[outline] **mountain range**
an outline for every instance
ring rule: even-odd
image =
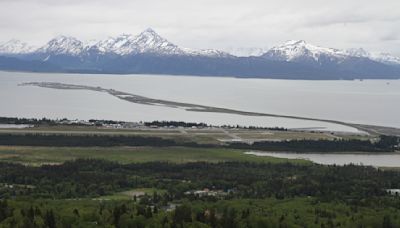
[[[292,79],[396,79],[400,78],[400,58],[386,54],[373,54],[361,49],[341,50],[316,46],[301,40],[285,42],[268,50],[260,49],[248,49],[253,54],[246,56],[243,51],[238,49],[241,54],[237,55],[213,49],[203,50],[196,50],[179,47],[161,36],[151,29],[147,29],[138,35],[123,34],[119,36],[100,41],[83,42],[73,37],[65,36],[57,36],[41,47],[35,48],[19,40],[12,40],[0,45],[0,70],[17,71],[50,72],[90,73],[129,74],[162,74],[185,75],[214,76],[225,76]]]

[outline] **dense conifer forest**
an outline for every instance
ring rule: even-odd
[[[388,193],[386,189],[400,188],[400,173],[396,171],[384,171],[369,167],[351,165],[343,166],[297,165],[290,163],[273,164],[236,162],[210,163],[199,162],[182,164],[159,162],[123,165],[103,160],[86,159],[67,162],[61,165],[44,165],[40,167],[30,167],[18,164],[0,163],[0,183],[2,183],[0,195],[0,226],[7,227],[352,227],[360,225],[375,224],[370,227],[397,227],[400,223],[398,213],[400,206],[400,199]],[[124,200],[100,200],[102,197],[126,190],[144,188],[154,188],[163,190],[138,197],[134,195]],[[200,190],[205,194],[193,193]]]

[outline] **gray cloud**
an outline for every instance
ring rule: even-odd
[[[225,49],[231,47],[262,47],[275,45],[289,39],[303,39],[315,44],[338,48],[363,47],[372,51],[382,51],[400,55],[397,30],[400,26],[400,1],[396,0],[367,1],[363,0],[338,0],[332,1],[310,0],[282,0],[278,1],[266,0],[199,0],[195,1],[179,0],[75,0],[0,0],[0,42],[15,38],[27,41],[37,45],[42,44],[54,36],[60,34],[72,35],[82,39],[101,39],[123,33],[138,33],[147,27],[151,27],[174,43],[187,47],[198,48],[214,48]]]
[[[400,32],[397,30],[393,31],[392,31],[382,35],[381,38],[381,40],[385,42],[386,41],[400,41]]]

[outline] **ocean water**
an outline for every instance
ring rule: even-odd
[[[88,119],[108,119],[130,121],[174,120],[197,122],[205,122],[211,124],[251,125],[256,126],[298,128],[320,128],[337,131],[357,131],[353,128],[330,123],[282,118],[244,116],[231,114],[190,112],[180,109],[158,106],[153,106],[130,103],[100,92],[77,90],[61,90],[17,85],[24,82],[56,82],[81,85],[99,86],[153,98],[240,110],[245,111],[328,119],[354,123],[367,124],[395,127],[400,127],[400,80],[329,81],[278,80],[266,79],[241,79],[235,78],[152,75],[97,75],[0,72],[0,116],[17,117]]]

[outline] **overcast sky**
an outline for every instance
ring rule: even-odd
[[[74,36],[82,40],[101,39],[123,33],[137,34],[150,26],[161,35],[177,45],[192,48],[216,48],[225,50],[231,47],[270,47],[291,39],[302,39],[317,45],[338,48],[362,47],[370,51],[378,51],[387,52],[400,56],[400,0],[282,0],[276,1],[262,0],[106,0],[0,0],[0,42],[15,38],[37,45],[43,44],[54,36],[62,34]]]

